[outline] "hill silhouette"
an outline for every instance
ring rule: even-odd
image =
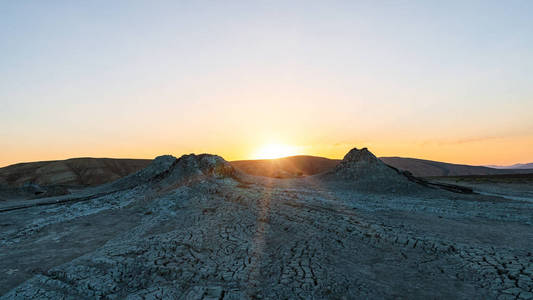
[[[292,156],[283,158],[273,159],[249,160],[232,161],[231,164],[237,169],[245,173],[253,175],[280,178],[289,178],[314,175],[328,171],[333,169],[341,160],[327,158],[314,156],[301,155],[299,156]]]
[[[286,179],[278,179],[244,174],[220,156],[208,154],[158,157],[143,169],[107,184],[77,189],[70,194],[27,200],[6,199],[0,206],[2,220],[0,269],[10,276],[0,276],[0,294],[2,299],[90,299],[94,298],[227,299],[292,299],[295,294],[304,299],[341,299],[350,297],[391,299],[403,292],[408,299],[440,298],[445,299],[491,298],[499,293],[506,294],[509,289],[517,295],[528,295],[532,288],[530,267],[533,238],[531,227],[532,203],[483,194],[453,193],[428,184],[385,164],[365,148],[354,148],[332,169],[319,175]]]
[[[481,166],[477,166],[457,164],[434,161],[414,158],[392,157],[379,157],[385,163],[401,170],[409,171],[411,173],[415,176],[424,177],[458,176],[473,175],[489,175],[512,174],[520,174],[533,173],[533,169],[498,169]]]
[[[312,156],[303,156],[293,156],[276,159],[250,160],[234,161],[230,163],[238,169],[246,173],[253,175],[280,178],[289,178],[314,175],[330,171],[334,169],[343,160]],[[388,165],[403,171],[407,171],[415,176],[420,177],[462,176],[469,175],[491,175],[514,174],[524,174],[533,173],[533,169],[499,169],[481,166],[464,165],[427,160],[414,158],[392,157],[379,157],[379,159]]]
[[[149,165],[152,160],[146,159],[124,159],[102,158],[72,158],[74,159],[35,162],[14,164],[0,169],[0,186],[19,187],[30,184],[34,184],[42,186],[55,185],[82,186],[95,186],[115,180],[135,172]]]
[[[99,185],[111,182],[131,174],[148,166],[154,160],[146,159],[83,158],[74,158],[65,160],[45,161],[14,164],[0,169],[0,187],[18,188],[30,185],[45,186],[77,186],[82,187]],[[341,160],[307,155],[301,155],[275,159],[247,160],[241,160],[229,162],[234,168],[246,174],[277,178],[294,178],[314,175],[334,170]],[[462,165],[414,158],[392,157],[378,157],[382,161],[388,165],[403,171],[407,171],[418,177],[431,177],[481,175],[526,174],[533,173],[533,169],[500,169],[481,166]]]

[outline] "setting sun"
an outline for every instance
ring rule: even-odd
[[[401,1],[380,0],[300,1],[186,1],[76,0],[32,1],[0,0],[0,275],[0,299],[112,298],[217,299],[508,299],[533,299],[533,0]]]
[[[253,157],[256,159],[271,159],[285,157],[299,154],[297,147],[287,145],[283,144],[268,144],[263,146],[257,151]]]

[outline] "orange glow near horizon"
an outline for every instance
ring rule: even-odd
[[[465,6],[455,1],[422,1],[414,3],[372,1],[366,4],[355,1],[318,2],[311,5],[293,1],[268,2],[250,1],[229,4],[224,1],[199,2],[164,1],[158,5],[145,1],[129,3],[127,10],[117,1],[87,5],[51,5],[45,1],[11,1],[2,11],[0,73],[0,168],[14,163],[85,157],[135,158],[151,159],[164,154],[212,153],[230,161],[298,155],[309,155],[340,159],[353,147],[366,147],[377,156],[399,156],[470,165],[507,165],[533,162],[533,19],[526,3],[495,2],[488,6],[481,2]],[[454,16],[451,23],[449,11],[462,11]]]
[[[260,147],[258,151],[251,157],[254,159],[272,159],[285,157],[300,154],[297,147],[292,146],[283,144],[276,143],[267,144]]]
[[[79,157],[143,158],[150,159],[163,154],[171,154],[178,157],[184,154],[195,153],[208,153],[220,155],[228,161],[239,160],[276,158],[297,155],[309,155],[340,159],[353,147],[361,148],[366,146],[377,156],[394,156],[418,158],[459,164],[480,165],[509,165],[517,163],[527,163],[532,162],[533,136],[510,137],[464,140],[423,140],[384,138],[383,140],[371,139],[356,140],[352,142],[334,143],[331,139],[325,138],[323,143],[316,141],[300,141],[286,138],[278,139],[264,139],[270,142],[262,142],[261,139],[233,140],[226,143],[221,143],[217,140],[208,140],[204,147],[197,147],[199,140],[190,143],[176,144],[152,140],[138,140],[113,144],[109,142],[71,144],[58,141],[48,141],[47,147],[38,148],[29,141],[16,147],[3,147],[0,159],[0,167],[22,162],[57,160]],[[33,141],[39,144],[39,140]],[[281,142],[271,142],[275,140]]]

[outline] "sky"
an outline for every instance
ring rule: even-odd
[[[533,162],[533,1],[82,1],[31,1],[0,1],[0,166],[21,162],[79,157],[109,157],[152,158],[160,154],[215,153],[229,160],[258,158],[269,148],[286,149],[287,154],[304,154],[340,158],[352,147],[367,147],[378,156],[400,156],[479,165]]]

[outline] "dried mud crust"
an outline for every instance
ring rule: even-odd
[[[100,247],[73,260],[40,272],[6,294],[3,298],[53,298],[65,296],[75,298],[135,298],[151,297],[192,299],[217,298],[339,298],[395,298],[469,298],[528,297],[531,292],[533,259],[525,247],[515,249],[496,242],[467,243],[454,241],[451,237],[433,236],[431,226],[424,225],[417,227],[413,218],[400,222],[381,217],[342,197],[331,199],[336,194],[329,192],[288,190],[274,187],[252,185],[246,188],[237,188],[234,183],[200,183],[195,186],[178,188],[171,193],[146,199],[122,209],[123,223],[133,210],[139,216],[135,226],[124,228]],[[499,222],[486,219],[485,231],[498,227]],[[350,199],[370,204],[380,202],[368,199]],[[102,217],[100,212],[93,215],[95,221]],[[90,215],[85,217],[84,222],[92,222]],[[422,208],[410,214],[423,214]],[[423,215],[427,218],[444,219]]]
[[[0,233],[0,272],[20,277],[15,281],[0,280],[2,299],[58,298],[75,299],[336,299],[398,298],[415,299],[442,298],[465,299],[531,299],[533,286],[533,228],[528,223],[533,213],[533,204],[473,195],[454,195],[433,190],[411,196],[376,194],[348,189],[339,189],[336,184],[303,181],[263,180],[244,182],[220,159],[188,157],[178,169],[176,162],[168,165],[168,172],[144,185],[73,204],[39,207],[3,213],[7,230]],[[53,259],[40,252],[38,247],[58,250]],[[34,261],[25,261],[27,253]]]

